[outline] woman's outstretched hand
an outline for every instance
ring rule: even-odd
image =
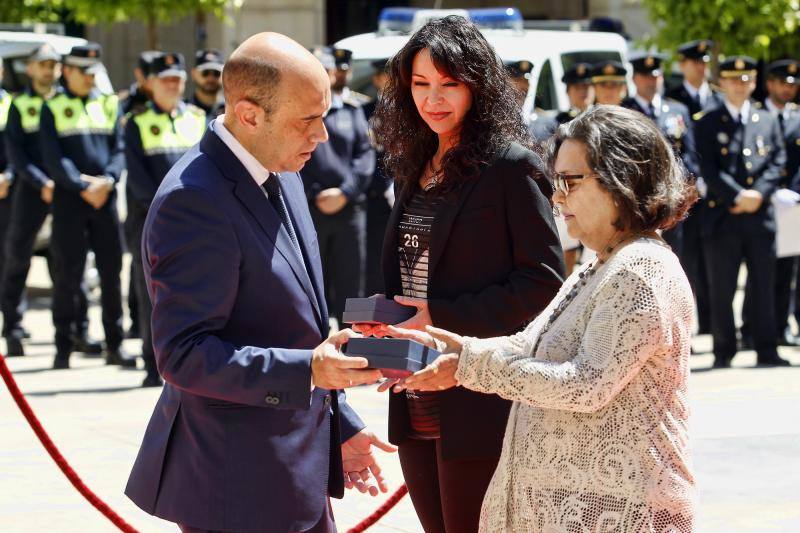
[[[401,380],[387,380],[378,387],[378,391],[382,392],[391,388],[395,392],[399,392],[405,389],[424,391],[435,391],[444,390],[458,385],[455,375],[458,367],[458,362],[463,345],[463,339],[460,335],[438,328],[427,326],[424,331],[412,330],[387,325],[386,332],[392,337],[413,340],[431,348],[437,349],[437,340],[439,347],[443,347],[442,354],[425,368]]]

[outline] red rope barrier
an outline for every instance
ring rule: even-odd
[[[409,492],[406,484],[404,484],[388,498],[385,503],[381,505],[378,509],[355,526],[349,529],[346,533],[361,533],[376,523],[386,514]]]
[[[30,406],[15,381],[6,363],[4,355],[0,354],[0,372],[12,397],[34,432],[51,457],[70,482],[86,500],[105,516],[119,529],[126,533],[139,533],[136,529],[125,521],[103,501],[89,489],[59,451],[33,412]]]

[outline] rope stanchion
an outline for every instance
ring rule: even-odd
[[[352,528],[348,529],[347,533],[361,533],[376,523],[386,514],[409,492],[406,484],[403,484],[379,507],[374,512]]]
[[[70,482],[86,500],[105,516],[120,530],[126,533],[139,533],[136,529],[125,521],[92,491],[86,485],[65,459],[42,426],[16,383],[6,363],[5,356],[0,353],[0,373],[12,397],[34,432],[48,453]]]

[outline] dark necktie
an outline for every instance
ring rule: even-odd
[[[783,112],[780,112],[777,116],[778,116],[778,118],[781,134],[784,134],[784,116]]]
[[[282,195],[277,174],[270,173],[269,177],[263,186],[266,191],[269,200],[279,217],[290,238],[294,249],[303,264],[304,264],[302,252],[284,201]]]
[[[655,115],[655,110],[654,106],[652,102],[648,103],[647,112],[648,116],[652,119],[655,120],[656,116]]]

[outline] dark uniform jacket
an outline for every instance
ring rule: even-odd
[[[340,188],[350,202],[363,201],[375,167],[375,155],[370,142],[367,122],[361,106],[352,98],[343,99],[334,94],[331,108],[324,120],[329,136],[329,142],[318,145],[311,158],[301,171],[306,193],[312,206],[317,195],[323,190],[330,188]]]
[[[5,137],[12,101],[11,95],[0,88],[0,172],[6,172],[9,179],[13,179],[13,176],[9,172],[9,163],[7,155],[7,151],[3,148],[6,143]]]
[[[78,194],[89,186],[82,181],[79,175],[108,176],[118,182],[124,166],[123,140],[118,99],[116,95],[105,95],[93,90],[85,99],[75,96],[66,89],[52,99],[42,108],[40,142],[46,170],[59,187]]]
[[[380,198],[385,200],[385,194],[387,190],[392,184],[392,179],[387,173],[383,161],[383,148],[379,141],[375,137],[374,130],[373,117],[377,104],[377,98],[363,105],[362,108],[366,119],[370,125],[369,135],[372,146],[375,151],[376,159],[375,170],[367,190],[367,198]]]
[[[765,110],[758,108],[751,102],[747,124],[742,125],[734,121],[724,103],[704,113],[698,120],[696,134],[701,162],[701,174],[709,187],[706,199],[707,214],[704,218],[704,233],[709,234],[718,231],[776,231],[770,197],[777,187],[786,161],[784,142],[777,119]],[[765,197],[762,206],[756,213],[733,215],[728,211],[733,205],[738,194],[745,189],[755,189]]]
[[[780,185],[789,188],[800,193],[800,108],[795,104],[787,104],[792,106],[792,111],[789,112],[789,116],[783,120],[782,128],[785,142],[787,160],[784,175]]]
[[[688,108],[683,104],[675,100],[662,99],[658,115],[651,117],[680,156],[689,173],[696,177],[699,171],[699,165],[691,119]],[[626,108],[638,111],[649,116],[648,110],[643,109],[637,99],[632,97],[624,100],[621,105]]]
[[[681,84],[665,92],[664,97],[670,99],[675,100],[683,104],[688,108],[690,116],[696,121],[699,116],[695,117],[699,112],[713,108],[719,105],[723,104],[724,99],[721,93],[711,87],[711,93],[704,107],[691,96],[683,84]]]
[[[29,89],[15,97],[10,108],[6,130],[7,141],[6,148],[10,162],[14,167],[17,176],[39,191],[50,180],[45,171],[38,135],[40,127],[41,114],[45,99],[29,88]]]

